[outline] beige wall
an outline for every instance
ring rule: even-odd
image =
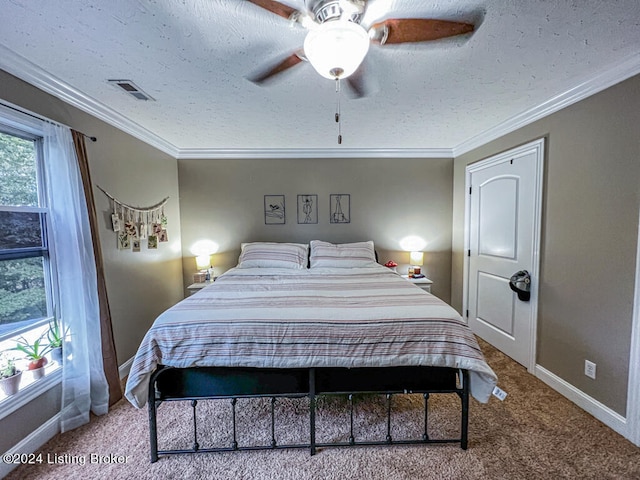
[[[111,226],[111,203],[100,190],[94,188],[95,203],[101,225],[100,236],[118,360],[121,365],[135,355],[142,338],[158,314],[182,299],[181,256],[179,201],[176,160],[157,150],[114,128],[101,128],[97,125],[89,130],[98,137],[98,142],[87,145],[93,184],[100,186],[121,201],[134,206],[149,206],[157,203],[165,197],[170,197],[164,209],[168,220],[168,243],[158,243],[158,250],[147,250],[145,241],[141,241],[141,253],[117,249],[116,238]]]
[[[183,285],[181,271],[180,234],[177,173],[176,160],[121,131],[27,84],[0,70],[0,99],[99,138],[96,143],[86,141],[100,227],[100,236],[118,360],[120,365],[133,356],[145,332],[159,313],[182,298]],[[154,204],[166,196],[171,196],[165,211],[169,220],[169,244],[162,244],[157,251],[136,253],[116,250],[116,237],[110,229],[108,200],[94,185],[100,185],[122,201],[133,205],[142,206]],[[3,437],[1,448],[11,446],[50,418],[58,409],[51,407],[51,393],[47,393],[0,422],[0,428],[12,434]]]
[[[21,440],[42,426],[45,422],[54,417],[59,413],[61,407],[62,391],[62,385],[59,384],[45,392],[35,400],[23,406],[13,413],[0,420],[0,428],[3,433],[0,437],[0,452],[5,452],[12,448]]]
[[[537,363],[620,414],[625,416],[634,288],[640,181],[640,144],[638,130],[640,123],[640,75],[455,159],[454,173],[452,305],[460,311],[462,305],[465,175],[466,165],[543,136],[547,139],[543,209],[543,225],[539,297]],[[597,381],[583,375],[585,358],[597,363]]]
[[[446,301],[450,299],[452,159],[330,159],[178,160],[185,285],[192,281],[195,263],[189,250],[195,241],[204,237],[220,244],[220,252],[213,257],[217,274],[237,264],[240,243],[250,241],[284,241],[307,242],[315,238],[338,243],[373,239],[382,264],[392,258],[406,271],[409,262],[408,253],[400,250],[399,241],[408,235],[417,235],[427,240],[424,271],[434,281],[433,292]],[[286,225],[264,225],[263,198],[265,194],[285,194]],[[329,195],[335,193],[351,194],[351,224],[329,224]],[[297,224],[296,209],[297,194],[318,194],[318,225]]]

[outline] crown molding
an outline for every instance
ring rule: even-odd
[[[425,149],[401,148],[390,149],[370,148],[332,148],[270,149],[193,149],[187,148],[178,150],[177,159],[264,159],[287,158],[453,158],[452,150],[447,148]]]
[[[4,46],[0,44],[0,68],[28,83],[89,114],[127,133],[175,158],[177,157],[178,149],[173,145],[136,123],[125,117],[109,107],[97,101],[47,72],[43,69]]]
[[[493,127],[478,135],[466,140],[452,149],[454,158],[481,146],[560,110],[640,73],[640,54],[635,54],[620,62],[611,66],[601,73],[544,102]]]

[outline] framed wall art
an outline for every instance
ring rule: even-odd
[[[350,194],[330,194],[330,223],[350,223]]]
[[[285,224],[285,199],[284,195],[264,195],[264,217],[266,225],[273,224]]]
[[[297,197],[297,224],[318,224],[318,198],[316,194],[299,194]]]

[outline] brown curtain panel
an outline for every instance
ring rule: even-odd
[[[102,347],[104,371],[109,387],[109,407],[122,398],[122,390],[120,381],[110,312],[105,281],[103,261],[99,238],[98,225],[86,148],[84,134],[72,129],[72,134],[83,184],[92,235],[92,239],[97,273],[97,284],[99,300]]]

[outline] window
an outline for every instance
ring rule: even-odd
[[[47,238],[49,220],[42,178],[42,138],[32,133],[0,124],[0,342],[33,329],[47,323],[53,315],[53,295],[50,256]]]
[[[17,368],[24,371],[27,363],[22,353],[14,350],[18,337],[24,337],[30,344],[48,332],[50,321],[54,318],[57,295],[54,257],[49,240],[52,232],[44,178],[43,131],[43,121],[8,106],[0,104],[0,350],[6,357],[15,359]],[[19,393],[14,397],[8,397],[0,390],[0,418],[4,418],[26,402],[47,390],[60,381],[60,363],[48,362],[44,379],[36,375],[22,375]]]

